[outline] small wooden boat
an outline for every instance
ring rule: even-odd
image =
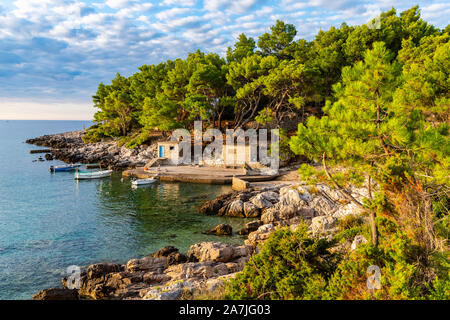
[[[149,178],[145,179],[140,179],[134,180],[131,182],[133,186],[137,186],[150,184],[155,182],[158,180],[155,178]]]
[[[69,164],[69,165],[51,166],[50,165],[50,169],[49,167],[50,172],[59,172],[74,171],[83,165],[79,164]]]
[[[74,179],[78,180],[87,179],[97,179],[111,176],[111,175],[113,171],[111,170],[99,170],[101,171],[82,172],[76,172],[74,176]]]

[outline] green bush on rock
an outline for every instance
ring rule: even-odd
[[[228,282],[226,288],[226,299],[320,299],[326,287],[327,282],[336,267],[339,255],[328,250],[333,246],[334,242],[323,239],[309,238],[308,229],[305,225],[300,225],[295,232],[287,228],[281,229],[273,233],[263,246],[258,254],[253,256],[244,269],[236,278]]]

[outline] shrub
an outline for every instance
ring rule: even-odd
[[[364,218],[360,215],[348,215],[338,220],[338,228],[337,233],[335,237],[337,241],[341,242],[352,241],[356,235],[364,235],[368,240],[370,237],[370,230],[369,226],[365,223]]]
[[[321,299],[328,280],[335,268],[339,257],[336,253],[331,253],[329,249],[333,246],[334,242],[325,239],[309,238],[308,229],[305,225],[300,225],[295,232],[287,228],[280,229],[272,234],[262,247],[260,252],[252,257],[240,274],[226,284],[226,299]]]
[[[333,299],[429,299],[448,297],[449,276],[448,271],[448,260],[444,257],[439,261],[431,256],[427,256],[428,251],[426,247],[417,244],[393,222],[383,218],[377,218],[381,242],[377,248],[371,244],[361,245],[358,249],[342,260],[328,283],[328,298]],[[380,270],[381,290],[370,290],[367,286],[367,268],[372,265],[378,266]]]

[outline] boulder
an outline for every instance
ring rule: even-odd
[[[242,270],[243,267],[243,263],[235,263],[231,262],[225,263],[220,263],[209,261],[207,262],[190,262],[169,267],[166,271],[165,274],[171,278],[171,282],[175,281],[191,279],[202,279],[202,280],[214,277],[216,277],[232,273]]]
[[[241,246],[233,245],[217,242],[201,242],[191,246],[188,253],[188,257],[189,261],[208,262],[206,261],[223,262],[228,262],[234,260],[243,256],[249,255],[251,252],[250,248],[246,246]]]
[[[143,274],[143,282],[147,283],[148,284],[157,284],[164,283],[172,279],[167,275],[163,273],[163,274],[151,272],[150,272]]]
[[[271,224],[275,222],[280,220],[280,214],[278,209],[274,207],[264,210],[261,216],[261,220],[263,224]]]
[[[291,218],[297,215],[298,211],[296,206],[288,205],[282,205],[279,209],[279,219],[282,220],[286,220]]]
[[[167,257],[163,257],[157,258],[149,256],[141,259],[132,259],[127,262],[126,267],[126,271],[130,272],[143,271],[148,272],[152,271],[153,272],[157,272],[161,273],[166,269],[167,265]]]
[[[245,217],[250,218],[254,218],[259,216],[260,214],[260,207],[259,209],[256,205],[251,202],[245,202],[243,208],[244,213]]]
[[[231,202],[229,206],[228,206],[224,215],[228,216],[239,217],[244,217],[244,209],[243,205],[244,205],[243,201],[239,200],[234,200],[236,201]]]
[[[302,207],[297,213],[297,215],[302,217],[305,220],[310,220],[316,216],[317,216],[317,212],[313,208],[307,207]]]
[[[167,246],[160,249],[151,255],[154,257],[157,258],[163,257],[166,257],[175,252],[176,252],[180,251],[176,248],[172,246]]]
[[[144,300],[176,300],[182,297],[184,292],[190,292],[193,288],[193,283],[186,281],[181,281],[172,284],[161,287],[152,288],[146,291],[142,298]]]
[[[339,207],[333,214],[333,216],[337,218],[341,218],[351,214],[356,215],[362,213],[363,210],[355,204],[352,202],[345,205]]]
[[[94,264],[87,267],[86,271],[87,277],[91,279],[96,278],[101,278],[108,274],[118,272],[124,271],[124,266],[119,264],[109,263],[97,263],[99,264]]]
[[[262,221],[258,220],[256,221],[252,221],[246,224],[242,229],[237,232],[240,235],[246,235],[258,229],[258,227],[262,225]]]
[[[259,194],[249,199],[250,202],[260,209],[263,209],[273,207],[273,203],[262,196],[262,194]]]
[[[295,189],[287,189],[282,195],[280,192],[280,196],[279,201],[280,205],[285,206],[295,207],[299,208],[303,206],[306,206],[308,204],[303,200],[301,198],[299,192]]]
[[[290,190],[298,191],[297,192],[301,200],[308,202],[312,200],[313,197],[312,196],[309,192],[307,188],[303,186],[296,184],[298,185],[293,185],[287,186],[280,188],[280,196],[284,195],[290,192]]]
[[[221,199],[216,198],[203,204],[199,209],[200,212],[208,215],[217,214],[219,210],[223,207],[223,200]]]
[[[76,289],[58,288],[50,288],[52,289],[48,289],[42,290],[32,296],[33,300],[78,300],[79,297]]]
[[[245,244],[254,248],[260,243],[268,239],[270,235],[275,229],[273,224],[265,224],[261,226],[255,231],[250,233],[247,240],[245,240]]]
[[[232,235],[232,226],[228,224],[221,224],[217,226],[203,233],[209,234],[220,235]]]
[[[351,249],[352,251],[357,249],[361,244],[365,244],[369,242],[367,240],[364,236],[360,235],[356,235],[351,245]]]
[[[337,203],[332,200],[331,199],[320,194],[317,194],[308,204],[308,206],[316,210],[316,211],[320,216],[325,215],[332,215],[338,208],[338,207]]]
[[[317,216],[312,219],[310,228],[312,229],[313,233],[321,233],[329,231],[335,227],[337,220],[337,219],[331,216]]]
[[[169,266],[177,264],[184,263],[188,261],[188,259],[186,255],[178,252],[174,252],[167,256],[167,265]]]
[[[266,200],[274,204],[278,202],[279,200],[279,194],[273,191],[266,191],[261,193],[260,192],[260,196]]]

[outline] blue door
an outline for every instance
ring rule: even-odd
[[[160,158],[164,157],[164,146],[160,146],[159,151],[159,157],[162,157]]]

